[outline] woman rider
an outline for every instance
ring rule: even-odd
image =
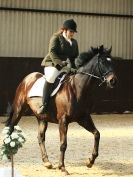
[[[44,68],[44,70],[46,81],[44,85],[43,94],[43,98],[42,100],[43,104],[38,111],[38,114],[42,114],[47,113],[47,109],[48,103],[52,90],[53,84],[55,80],[59,74],[61,70],[65,71],[66,72],[73,72],[75,67],[75,59],[79,54],[78,44],[76,39],[73,38],[75,33],[76,31],[77,33],[77,26],[76,22],[72,19],[70,19],[65,21],[64,21],[63,25],[59,32],[55,33],[51,38],[49,44],[49,51],[45,58],[44,59],[41,64]],[[68,65],[67,67],[67,63],[69,63]]]

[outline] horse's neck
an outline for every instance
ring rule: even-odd
[[[95,57],[94,59],[87,63],[86,66],[79,68],[78,72],[77,73],[73,78],[72,80],[73,84],[73,87],[75,94],[77,100],[81,100],[85,99],[92,96],[91,95],[91,94],[94,89],[95,87],[96,89],[97,79],[89,75],[90,74],[97,75],[97,73],[95,73],[96,69],[96,63],[97,61]]]
[[[73,82],[75,93],[75,97],[76,95],[77,100],[79,100],[86,97],[87,98],[90,93],[91,89],[91,88],[93,85],[93,84],[91,85],[91,80],[89,76],[80,74],[77,74],[77,76],[76,74]]]
[[[95,75],[97,75],[96,70],[96,65],[97,67],[96,62],[97,62],[95,58],[89,62],[84,66],[80,68],[79,69],[77,73],[78,73],[75,78],[75,82],[78,90],[78,86],[80,88],[84,87],[82,88],[86,87],[90,87],[90,80],[93,80],[93,77],[90,76]]]

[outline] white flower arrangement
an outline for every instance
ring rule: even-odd
[[[2,132],[4,136],[3,140],[3,144],[1,148],[1,153],[2,159],[5,159],[17,153],[18,149],[22,147],[26,140],[24,134],[22,132],[21,128],[18,126],[14,126],[14,130],[11,135],[10,130],[10,128],[9,127],[5,127]]]

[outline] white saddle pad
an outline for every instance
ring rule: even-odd
[[[45,82],[45,76],[42,77],[37,80],[36,81],[33,85],[29,91],[28,96],[29,97],[33,97],[38,96],[39,97],[43,97],[43,89]],[[51,94],[51,97],[55,95],[58,91],[61,85],[62,85],[62,81],[63,81],[66,75],[65,73],[60,80],[59,84],[57,86],[53,91]]]
[[[36,81],[31,88],[28,94],[28,97],[38,96],[41,97],[43,96],[43,88],[45,83],[45,79],[46,78],[42,77],[37,80]]]

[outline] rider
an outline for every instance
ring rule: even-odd
[[[78,44],[76,39],[73,38],[75,33],[76,31],[77,33],[77,26],[76,22],[72,19],[67,19],[69,20],[64,21],[62,28],[56,33],[51,37],[49,45],[49,51],[48,53],[40,65],[44,67],[44,71],[46,80],[43,91],[43,98],[42,100],[43,104],[38,111],[38,114],[42,114],[47,112],[47,107],[51,92],[52,92],[52,87],[55,80],[59,74],[61,70],[65,71],[66,72],[74,72],[75,70],[75,59],[79,54]]]

